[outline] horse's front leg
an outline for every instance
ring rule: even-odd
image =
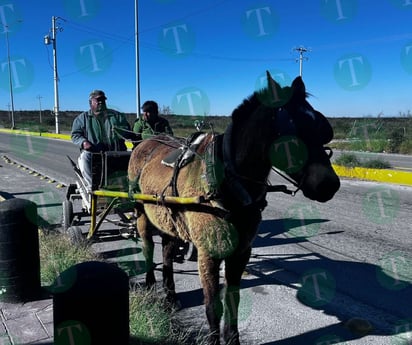
[[[211,258],[210,256],[199,248],[198,257],[198,267],[201,283],[203,288],[205,309],[210,331],[208,342],[209,345],[220,345],[220,322],[223,312],[223,306],[220,300],[219,287],[219,268],[221,260]]]
[[[163,271],[162,269],[163,277],[163,287],[166,293],[166,300],[170,303],[177,308],[179,308],[177,297],[175,290],[174,276],[173,269],[173,261],[175,252],[176,240],[175,238],[166,234],[162,234],[162,244],[163,266]]]
[[[151,287],[155,284],[156,280],[155,279],[153,258],[154,254],[154,245],[153,236],[150,224],[148,219],[142,208],[137,208],[136,211],[137,216],[136,227],[142,241],[142,250],[145,260],[146,282],[146,287]]]
[[[235,255],[225,259],[225,281],[224,304],[224,340],[227,345],[240,345],[238,326],[238,310],[240,298],[240,283],[242,275],[251,255],[251,246],[247,250],[242,253]]]

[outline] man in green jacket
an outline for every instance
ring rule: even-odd
[[[130,126],[124,114],[118,112],[107,108],[106,103],[106,97],[104,92],[100,90],[93,90],[89,96],[89,101],[90,109],[78,115],[74,120],[72,125],[71,138],[73,143],[78,146],[81,152],[78,160],[79,168],[89,188],[92,186],[92,153],[110,151],[127,151],[124,138],[135,138],[135,136],[130,130]]]
[[[158,110],[158,104],[154,101],[149,100],[144,103],[142,107],[142,115],[135,122],[133,127],[133,131],[137,136],[138,141],[142,140],[147,139],[155,135],[162,133],[173,135],[173,132],[167,120],[159,115]]]

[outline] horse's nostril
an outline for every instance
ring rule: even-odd
[[[333,197],[340,187],[340,182],[338,177],[336,175],[336,178],[327,179],[323,181],[319,184],[318,189],[319,200],[318,201],[324,202],[328,201],[333,198]]]
[[[302,190],[304,195],[308,198],[321,202],[325,202],[331,200],[340,187],[340,182],[339,178],[336,174],[331,167],[329,167],[319,164],[313,164],[308,168],[307,172],[306,177],[302,186]]]

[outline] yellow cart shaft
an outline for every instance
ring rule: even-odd
[[[106,190],[96,190],[91,193],[96,196],[112,197],[125,198],[143,201],[146,202],[160,203],[171,204],[199,204],[205,201],[203,197],[199,196],[191,197],[184,197],[164,196],[144,194],[137,193],[130,195],[126,192],[122,192]]]
[[[135,193],[131,195],[129,193],[125,192],[107,190],[103,190],[99,189],[99,190],[92,191],[91,202],[91,222],[89,232],[87,238],[90,239],[94,234],[97,230],[101,224],[103,220],[113,207],[115,199],[113,200],[105,211],[102,215],[99,221],[97,223],[96,207],[97,209],[97,201],[98,197],[109,197],[117,199],[120,198],[131,199],[146,202],[164,204],[173,204],[188,205],[199,204],[206,201],[203,196],[188,197],[184,197],[162,196],[145,194]]]

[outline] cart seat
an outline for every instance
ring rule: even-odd
[[[131,151],[109,151],[105,152],[92,154],[92,190],[103,189],[118,191],[128,191],[128,182],[127,175],[128,167]]]

